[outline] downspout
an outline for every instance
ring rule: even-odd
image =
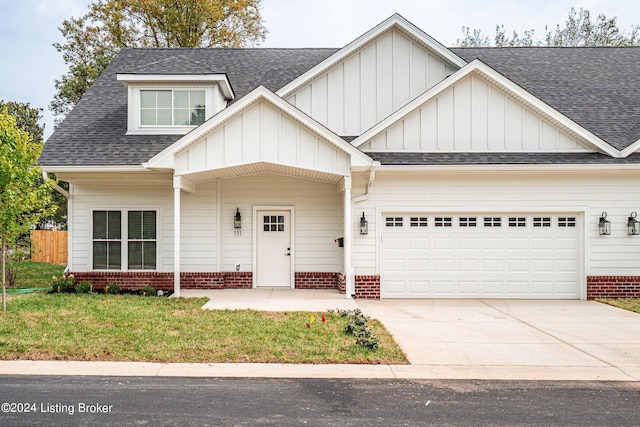
[[[375,170],[371,169],[369,172],[369,179],[367,185],[365,194],[351,199],[351,212],[355,212],[355,204],[365,201],[369,199],[371,195],[371,191],[373,184],[375,180]],[[350,275],[352,279],[352,287],[351,292],[355,293],[355,269],[353,265],[354,253],[354,249],[355,245],[352,243],[348,249],[351,251],[350,261],[353,264],[349,266],[350,270]]]

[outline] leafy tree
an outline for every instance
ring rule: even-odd
[[[24,103],[12,101],[8,101],[0,100],[0,111],[7,110],[8,113],[16,118],[16,125],[21,129],[29,133],[34,141],[39,142],[43,141],[44,125],[41,126],[38,122],[42,117],[42,108],[32,108],[29,103]]]
[[[81,98],[121,48],[130,47],[241,47],[255,45],[264,40],[267,34],[260,12],[261,0],[95,0],[89,6],[89,12],[84,16],[63,21],[60,30],[65,39],[65,43],[55,43],[54,47],[62,54],[69,71],[54,83],[57,91],[49,107],[56,116],[63,118]]]
[[[3,311],[6,311],[6,263],[8,246],[13,245],[35,224],[52,210],[49,203],[51,198],[52,182],[42,182],[41,169],[37,164],[37,160],[42,150],[43,144],[39,141],[34,142],[29,133],[19,128],[15,117],[8,114],[6,107],[0,114],[0,246],[2,270],[2,301]]]
[[[544,40],[533,40],[534,29],[524,31],[524,36],[520,37],[517,32],[513,32],[511,37],[507,36],[503,25],[496,26],[494,41],[494,47],[532,46],[627,46],[640,44],[640,27],[636,25],[631,27],[630,31],[621,30],[618,26],[616,17],[608,18],[603,14],[598,15],[594,23],[591,19],[589,10],[582,8],[577,12],[575,8],[571,8],[563,27],[558,24],[553,32],[546,27]],[[464,37],[456,41],[456,46],[467,47],[486,47],[491,45],[489,37],[483,34],[481,30],[462,27]]]

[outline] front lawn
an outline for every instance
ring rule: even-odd
[[[379,349],[371,350],[355,345],[354,337],[343,332],[348,319],[325,312],[326,324],[321,321],[321,313],[293,312],[275,313],[246,310],[230,311],[201,310],[207,299],[148,297],[128,295],[80,294],[31,294],[9,298],[6,313],[0,315],[0,359],[113,361],[201,362],[320,363],[402,364],[407,362],[406,357],[380,323],[370,319],[369,324],[380,340]],[[307,328],[310,314],[314,315],[314,322]]]
[[[596,300],[601,302],[637,313],[640,313],[640,298],[600,298]]]
[[[51,285],[53,276],[61,276],[65,270],[65,265],[42,262],[23,261],[18,264],[18,270],[15,288],[31,288],[50,287]]]

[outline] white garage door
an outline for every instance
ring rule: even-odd
[[[382,214],[381,271],[381,298],[516,298],[575,299],[580,298],[581,218],[574,214],[471,214],[391,214]]]

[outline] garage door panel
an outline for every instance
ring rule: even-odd
[[[383,219],[381,253],[382,298],[426,298],[430,297],[453,298],[580,298],[581,242],[579,220],[575,215],[541,214],[459,214],[442,213],[405,215],[403,220],[390,222],[394,225],[387,229]],[[418,228],[411,219],[417,216],[427,218]],[[389,214],[395,218],[403,217],[403,214]],[[575,219],[567,222],[567,216]]]

